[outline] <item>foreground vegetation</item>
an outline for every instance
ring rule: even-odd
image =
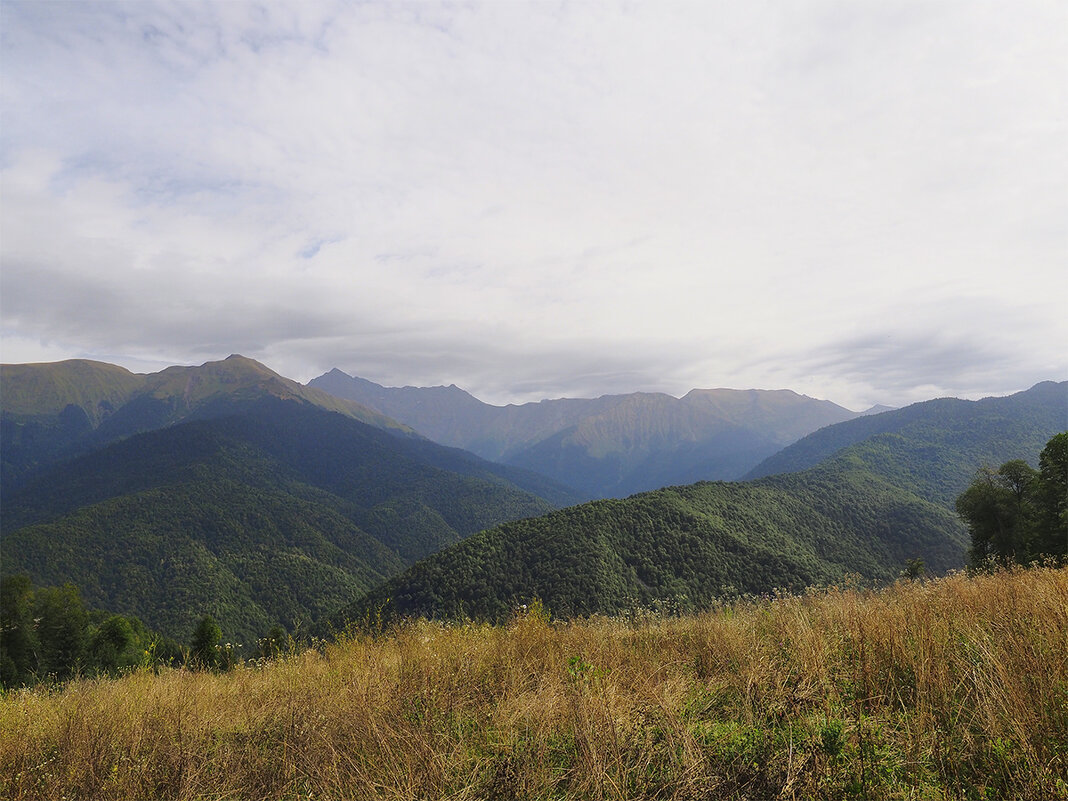
[[[672,618],[641,614],[553,624],[536,604],[502,627],[413,622],[221,673],[142,669],[120,679],[80,679],[55,688],[13,690],[0,697],[0,796],[7,798],[634,798],[1068,798],[1068,569],[1039,568],[899,583],[878,592],[851,587],[728,606],[701,615]]]

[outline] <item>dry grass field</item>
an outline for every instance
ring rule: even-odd
[[[690,618],[651,615],[550,624],[537,608],[500,627],[412,622],[374,636],[357,634],[333,644],[223,673],[144,670],[119,679],[81,679],[59,687],[18,690],[0,696],[0,797],[7,799],[485,799],[1068,798],[1068,570],[1049,567],[899,584],[877,591],[846,587],[725,607]]]

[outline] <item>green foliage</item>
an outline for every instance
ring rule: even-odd
[[[975,565],[992,558],[1002,561],[1026,558],[1024,532],[1027,526],[1024,518],[1030,513],[1025,503],[1025,493],[1012,487],[1011,480],[1003,471],[984,467],[977,474],[972,484],[957,500],[956,507],[958,513],[968,526],[971,536],[970,558]]]
[[[87,655],[89,663],[97,665],[102,671],[113,672],[139,664],[142,660],[136,650],[136,637],[133,626],[128,618],[117,615],[111,615],[101,623],[88,642]]]
[[[1039,456],[1039,472],[1034,498],[1036,507],[1034,551],[1063,557],[1068,554],[1068,432],[1063,432],[1053,437]]]
[[[1040,470],[1036,471],[1021,459],[1005,462],[996,472],[987,466],[979,470],[970,486],[957,499],[956,510],[968,527],[971,539],[970,560],[977,566],[991,560],[1002,562],[1014,561],[1022,563],[1047,556],[1063,557],[1068,547],[1068,516],[1065,511],[1068,477],[1068,432],[1055,435],[1047,444],[1040,456]]]
[[[173,643],[146,629],[139,619],[87,610],[77,588],[70,584],[59,587],[35,587],[27,575],[17,575],[0,578],[0,687],[11,687],[42,681],[64,681],[76,675],[117,674],[136,667],[154,664],[172,664],[178,656]]]
[[[13,686],[24,682],[37,672],[39,643],[33,619],[34,593],[33,585],[28,576],[19,575],[0,579],[0,686]]]
[[[905,567],[900,576],[909,580],[917,580],[923,578],[926,572],[926,567],[922,558],[914,558],[906,560]]]
[[[60,587],[49,587],[38,589],[35,595],[33,618],[39,645],[38,671],[40,675],[53,677],[58,681],[66,680],[83,665],[88,637],[88,616],[77,589],[71,583]]]
[[[844,723],[839,719],[829,719],[820,731],[820,738],[822,750],[828,755],[832,757],[837,757],[842,751],[845,746]]]
[[[963,563],[965,537],[961,525],[948,510],[927,502],[864,471],[839,464],[829,468],[743,484],[706,483],[651,492],[625,499],[599,501],[512,523],[479,534],[425,560],[375,590],[338,615],[334,625],[342,629],[346,619],[360,620],[379,607],[392,614],[503,620],[520,604],[538,596],[558,617],[624,613],[630,609],[668,604],[680,611],[707,608],[723,597],[726,586],[744,594],[772,593],[776,588],[795,590],[839,580],[845,573],[858,573],[869,579],[893,580],[899,566],[917,553],[937,572]]]
[[[193,633],[190,645],[190,659],[193,665],[202,669],[210,669],[220,666],[220,656],[219,652],[222,638],[222,632],[218,624],[209,614],[201,619]]]

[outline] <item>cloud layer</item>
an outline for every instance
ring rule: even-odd
[[[334,366],[387,384],[456,383],[492,401],[715,386],[790,388],[853,406],[1007,392],[1066,374],[1068,214],[1064,69],[1068,16],[1058,3],[882,3],[875,6],[819,1],[769,9],[752,4],[346,3],[258,4],[3,3],[2,10],[2,310],[4,361],[89,355],[146,369],[243,353],[304,381]]]

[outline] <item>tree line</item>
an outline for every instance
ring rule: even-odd
[[[137,618],[87,609],[76,586],[68,583],[60,587],[35,587],[27,575],[14,575],[0,579],[0,687],[9,688],[47,681],[62,682],[76,676],[116,675],[139,668],[186,667],[190,669],[229,670],[245,660],[233,643],[222,643],[222,629],[210,615],[201,618],[185,644],[150,630]],[[292,647],[293,640],[281,626],[276,625],[251,651],[250,658],[271,658]]]
[[[1045,557],[1064,558],[1068,555],[1068,431],[1053,436],[1041,452],[1037,471],[1024,460],[1010,460],[997,469],[982,467],[968,488],[956,500],[956,510],[967,526],[971,537],[969,557],[975,567],[991,561],[1026,564]]]

